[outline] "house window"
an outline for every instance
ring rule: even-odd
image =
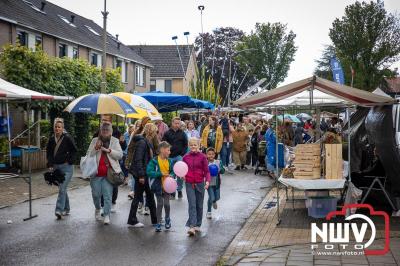
[[[18,31],[17,34],[17,39],[18,43],[22,46],[28,46],[28,34],[26,32],[22,31]]]
[[[79,51],[77,47],[73,47],[72,52],[72,58],[74,59],[78,59],[79,55]]]
[[[86,25],[85,26],[89,31],[98,36],[100,36],[100,34],[92,28],[90,26]]]
[[[122,71],[123,82],[128,82],[128,62],[125,62],[124,67],[125,65],[124,69],[123,73]]]
[[[165,80],[165,92],[170,92],[168,93],[172,92],[172,80]]]
[[[116,68],[120,68],[121,70],[121,81],[125,83],[128,82],[127,71],[128,73],[128,63],[123,61],[124,60],[118,59],[116,61]]]
[[[156,80],[150,80],[150,91],[156,91]]]
[[[145,71],[144,67],[140,66],[136,66],[136,84],[137,86],[141,86],[143,87],[145,85],[144,80],[145,75]]]
[[[58,15],[59,18],[69,25],[75,28],[76,28],[76,26],[73,22],[73,21],[68,20],[68,19],[61,15]]]
[[[60,43],[59,46],[59,57],[61,58],[67,56],[68,52],[68,49],[66,44],[64,44]]]
[[[42,48],[42,37],[37,35],[36,37],[35,35],[35,47],[39,47]]]
[[[98,66],[98,57],[99,55],[95,53],[92,52],[91,54],[90,61],[91,65]]]
[[[116,62],[116,68],[122,68],[122,60],[117,59]]]

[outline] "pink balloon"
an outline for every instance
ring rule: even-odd
[[[173,168],[173,170],[176,176],[181,177],[185,177],[188,171],[188,167],[186,163],[182,161],[177,161],[179,162],[176,162]]]
[[[177,182],[171,177],[167,177],[164,181],[164,190],[165,192],[170,194],[175,192],[177,188]]]

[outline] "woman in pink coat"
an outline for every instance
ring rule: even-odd
[[[189,212],[189,218],[186,224],[189,228],[188,232],[189,236],[194,236],[196,232],[200,232],[200,228],[202,223],[203,213],[203,204],[205,191],[209,187],[210,177],[207,158],[205,154],[201,153],[199,139],[195,138],[189,138],[189,144],[190,152],[186,154],[183,158],[183,160],[188,166],[189,171],[188,172],[184,179],[186,184],[186,190],[189,207],[188,214]]]

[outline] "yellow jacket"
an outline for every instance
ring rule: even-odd
[[[215,148],[214,146],[216,153],[220,153],[222,147],[223,141],[223,134],[221,126],[218,126],[216,132]],[[210,127],[208,124],[204,129],[201,138],[201,144],[203,148],[208,148],[207,144],[207,140],[210,129]]]

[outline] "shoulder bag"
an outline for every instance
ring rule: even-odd
[[[115,172],[111,165],[108,157],[106,153],[105,156],[105,163],[107,167],[107,174],[106,178],[108,182],[115,186],[119,186],[123,184],[125,179],[125,177],[122,171],[119,173]]]

